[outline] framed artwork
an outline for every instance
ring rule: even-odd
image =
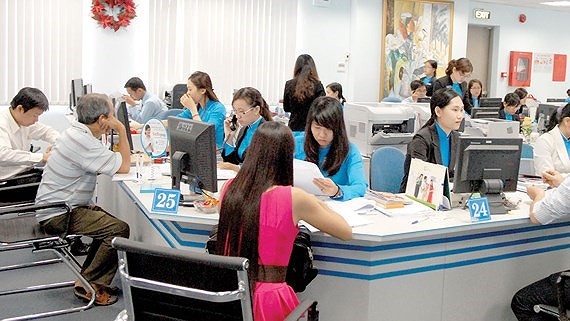
[[[451,58],[451,47],[453,24],[453,3],[444,1],[404,0],[384,0],[383,7],[383,45],[381,67],[380,98],[391,97],[403,99],[411,96],[410,81],[423,77],[423,67],[426,60],[432,59],[438,61],[438,75],[442,76],[447,64]]]

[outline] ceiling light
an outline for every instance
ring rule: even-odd
[[[556,6],[562,7],[563,6],[570,6],[570,1],[555,1],[553,2],[542,2],[541,4],[545,5]]]

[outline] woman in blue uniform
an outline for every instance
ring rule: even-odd
[[[367,186],[367,182],[364,172],[361,155],[357,147],[348,140],[341,106],[339,101],[331,97],[319,97],[314,101],[309,110],[304,135],[296,136],[295,158],[303,160],[317,164],[325,178],[312,180],[314,184],[325,194],[336,200],[349,200],[356,197],[364,196]]]

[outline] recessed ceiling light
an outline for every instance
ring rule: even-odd
[[[556,6],[570,6],[570,1],[555,1],[553,2],[542,2],[541,4],[545,5]]]

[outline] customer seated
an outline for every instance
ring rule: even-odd
[[[271,121],[261,124],[254,135],[246,158],[236,177],[228,182],[222,192],[219,227],[216,253],[221,253],[228,256],[239,256],[249,259],[250,265],[248,274],[253,294],[254,319],[258,321],[269,320],[283,320],[300,303],[293,289],[284,281],[294,241],[298,232],[297,223],[302,220],[331,235],[344,240],[350,239],[352,235],[350,227],[343,218],[315,197],[293,186],[293,162],[294,140],[291,130],[281,123]]]

